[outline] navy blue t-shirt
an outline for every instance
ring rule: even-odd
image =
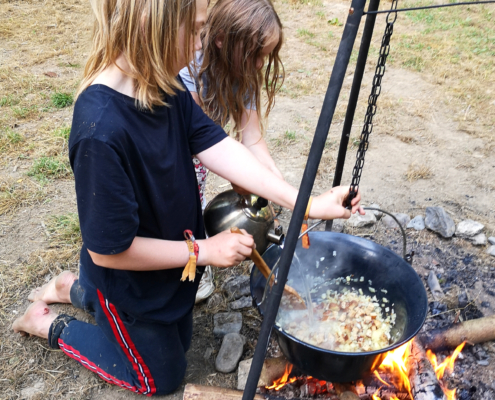
[[[82,273],[112,303],[129,316],[145,321],[174,322],[191,310],[203,268],[199,268],[195,282],[180,282],[182,268],[154,271],[126,271],[101,267],[94,264],[87,250],[103,255],[118,254],[128,249],[136,236],[178,241],[184,240],[183,230],[191,229],[197,239],[205,238],[201,206],[196,178],[191,156],[200,153],[224,139],[227,135],[206,116],[187,91],[164,97],[170,107],[155,107],[152,112],[137,109],[134,99],[103,85],[94,85],[87,88],[79,97],[75,105],[69,145],[70,162],[74,172],[78,210],[83,241],[80,258]]]

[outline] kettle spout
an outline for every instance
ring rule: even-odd
[[[268,232],[267,237],[268,241],[275,244],[282,247],[285,240],[285,235],[283,232],[283,227],[280,225],[275,224],[278,225],[273,229],[272,229]]]

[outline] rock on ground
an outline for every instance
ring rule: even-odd
[[[229,298],[231,298],[235,300],[243,296],[250,295],[250,277],[246,275],[242,275],[230,279],[225,282],[222,286],[222,290],[226,291]]]
[[[237,333],[229,333],[224,336],[221,347],[215,362],[215,367],[217,371],[225,373],[229,373],[235,370],[244,350],[245,338],[241,335]]]
[[[425,224],[424,219],[422,215],[419,215],[415,217],[407,224],[407,228],[412,228],[418,231],[424,230],[425,228]]]
[[[495,245],[492,245],[489,249],[488,247],[487,253],[495,257]]]
[[[239,333],[242,327],[242,314],[239,312],[230,312],[228,313],[219,313],[214,315],[214,328],[213,332],[215,336],[220,337],[224,336],[230,333]]]
[[[231,310],[235,310],[252,307],[253,303],[252,298],[249,296],[244,296],[230,303],[229,303]]]
[[[351,215],[351,217],[347,220],[346,225],[357,228],[367,227],[368,226],[372,226],[377,222],[376,218],[374,214],[368,211],[365,215],[361,215],[357,213]]]
[[[489,236],[488,241],[491,245],[495,245],[495,237],[490,237]]]
[[[466,220],[462,221],[457,225],[455,233],[456,236],[462,238],[470,238],[475,236],[482,232],[484,225],[478,222],[468,219]]]
[[[400,225],[405,229],[410,221],[410,219],[409,215],[402,213],[393,213],[394,217],[399,221]],[[390,216],[386,214],[382,220],[382,221],[387,228],[395,229],[399,229],[397,222]]]
[[[487,243],[487,239],[485,234],[483,233],[481,233],[471,238],[470,239],[473,245],[481,246],[482,245],[486,245]]]
[[[369,212],[374,214],[377,220],[379,220],[381,217],[382,219],[383,214],[381,211],[371,210],[366,210],[367,214]],[[381,209],[380,205],[374,203],[368,207],[375,208]]]
[[[341,233],[342,233],[344,229],[344,225],[345,221],[341,219],[337,219],[333,220],[332,228],[332,232]]]
[[[436,206],[438,207],[427,207],[426,210],[425,226],[429,229],[440,234],[445,238],[449,238],[453,236],[455,232],[456,227],[454,222],[450,216],[446,212],[442,207]]]

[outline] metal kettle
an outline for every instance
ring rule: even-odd
[[[261,254],[266,250],[270,243],[274,243],[279,245],[283,243],[284,237],[282,226],[276,221],[274,213],[267,200],[254,194],[244,195],[240,195],[233,190],[229,190],[219,194],[215,198],[210,201],[204,211],[204,219],[206,232],[209,236],[213,236],[225,230],[235,227],[245,230],[253,236],[258,252]]]

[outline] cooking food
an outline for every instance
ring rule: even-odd
[[[304,342],[329,350],[345,352],[359,352],[377,350],[389,346],[391,338],[391,330],[397,318],[393,308],[386,296],[386,291],[368,287],[369,291],[372,295],[364,295],[362,289],[346,288],[340,291],[328,290],[322,294],[318,302],[313,302],[313,319],[308,310],[294,310],[288,311],[284,308],[280,308],[276,323],[286,332]]]

